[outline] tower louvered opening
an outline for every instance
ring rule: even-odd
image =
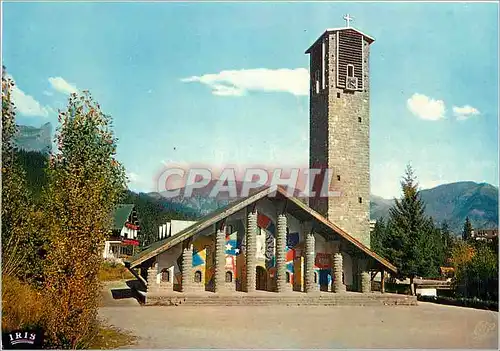
[[[351,65],[354,67],[354,75],[357,79],[357,89],[359,90],[363,89],[363,37],[360,33],[350,30],[345,30],[337,32],[338,38],[337,54],[338,60],[338,66],[337,77],[338,87],[346,88],[346,77],[348,73],[348,66]]]

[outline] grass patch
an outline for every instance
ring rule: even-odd
[[[99,274],[99,280],[104,282],[122,280],[130,279],[134,279],[134,276],[130,272],[123,264],[111,262],[104,262],[101,267]]]
[[[136,341],[137,338],[129,333],[112,326],[102,324],[99,328],[98,334],[96,336],[89,345],[89,349],[114,349],[122,347],[127,346],[133,345]]]

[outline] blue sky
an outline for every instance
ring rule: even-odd
[[[414,166],[421,186],[427,188],[443,183],[465,180],[498,184],[498,5],[492,3],[3,3],[2,61],[17,84],[16,96],[18,123],[38,126],[48,121],[57,126],[57,108],[64,108],[69,92],[88,88],[104,110],[113,117],[115,134],[118,138],[118,156],[129,172],[131,189],[146,191],[156,189],[155,177],[165,162],[260,164],[303,166],[308,164],[309,121],[308,82],[308,56],[303,53],[326,28],[345,26],[342,15],[349,12],[356,19],[351,25],[376,38],[371,47],[371,193],[386,197],[399,196],[399,181],[408,161]]]

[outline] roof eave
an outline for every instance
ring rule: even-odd
[[[314,42],[305,52],[305,54],[309,54],[314,46],[318,43],[323,36],[328,33],[328,30],[327,30],[323,32]]]
[[[353,237],[341,228],[334,223],[329,221],[317,212],[294,197],[289,197],[295,204],[302,208],[309,213],[312,217],[321,222],[327,226],[335,232],[369,256],[380,263],[382,265],[389,269],[394,273],[397,273],[397,268],[389,262]],[[280,188],[278,190],[284,194],[286,193]]]
[[[324,31],[318,38],[305,52],[305,54],[309,54],[314,46],[317,44],[324,35],[331,32],[335,32],[348,29],[353,30],[361,34],[369,43],[370,44],[374,42],[375,40],[374,38],[359,30],[353,27],[344,27],[340,28],[329,28]]]
[[[362,251],[370,257],[393,272],[397,274],[397,268],[346,232],[335,224],[329,221],[313,209],[308,206],[295,197],[289,197],[286,190],[279,185],[275,191],[275,187],[268,187],[261,190],[248,197],[246,200],[228,207],[220,213],[208,218],[204,221],[200,221],[187,228],[173,236],[166,239],[163,244],[141,257],[139,257],[134,261],[127,261],[130,268],[133,268],[153,257],[165,251],[190,237],[220,220],[220,218],[224,218],[236,212],[276,191],[300,207],[312,217],[325,225]]]
[[[267,187],[262,189],[251,195],[244,201],[237,203],[228,205],[225,210],[208,218],[204,221],[198,221],[175,235],[165,239],[164,243],[143,256],[139,257],[135,260],[127,261],[131,268],[135,267],[146,261],[152,257],[165,251],[183,241],[189,238],[193,235],[203,230],[217,222],[219,217],[224,218],[244,208],[250,204],[274,192],[276,190],[271,187]]]

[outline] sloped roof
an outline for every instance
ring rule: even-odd
[[[336,234],[372,258],[380,264],[396,274],[397,268],[389,262],[377,254],[339,227],[325,218],[300,200],[287,194],[286,190],[281,187],[264,187],[248,197],[238,200],[202,218],[196,223],[176,234],[163,240],[154,243],[145,250],[132,257],[129,261],[124,263],[131,268],[135,267],[153,257],[184,241],[199,232],[209,227],[265,197],[276,192],[276,194],[287,200],[287,211],[300,220],[315,220],[315,224],[322,230]]]
[[[119,204],[115,209],[113,215],[114,222],[113,223],[113,230],[121,230],[125,224],[125,223],[132,212],[133,208],[134,208],[134,204]]]
[[[338,28],[329,28],[324,31],[318,38],[305,52],[306,54],[310,53],[311,50],[324,35],[331,32],[335,32],[339,31],[350,30],[358,33],[364,37],[369,43],[370,44],[375,40],[374,38],[359,30],[353,27],[340,27]]]

